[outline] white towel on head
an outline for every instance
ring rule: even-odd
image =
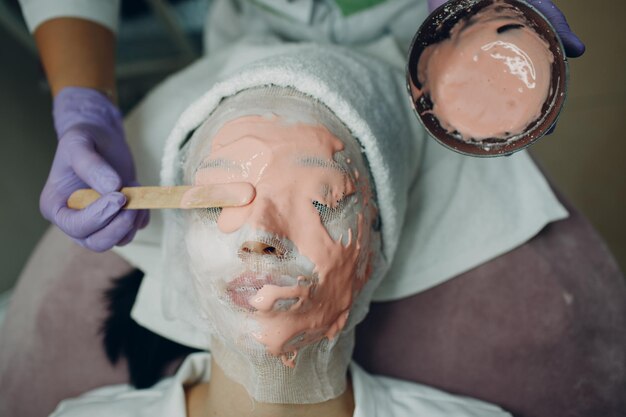
[[[229,49],[202,60],[168,80],[153,92],[127,119],[127,133],[137,162],[140,181],[145,184],[155,184],[163,153],[162,184],[171,184],[175,174],[173,163],[178,146],[191,130],[199,126],[221,98],[251,87],[270,84],[293,87],[322,101],[351,129],[364,148],[377,188],[383,231],[385,256],[391,261],[391,268],[376,295],[376,300],[391,300],[408,296],[436,285],[524,243],[548,223],[567,215],[526,153],[510,157],[487,160],[461,156],[447,150],[425,136],[412,112],[405,89],[402,56],[383,40],[366,46],[359,52],[336,47],[299,44],[283,44],[274,37],[241,42]],[[160,239],[162,226],[159,213],[153,212],[153,220],[147,230],[140,232],[132,244],[116,250],[146,273],[132,314],[136,321],[159,334],[190,346],[205,347],[205,339],[184,324],[164,319],[161,307],[162,288]],[[165,138],[180,113],[187,108],[172,131],[166,145]]]
[[[175,185],[178,151],[182,143],[209,115],[223,99],[246,89],[270,85],[293,88],[322,102],[344,123],[360,143],[366,156],[375,182],[382,227],[384,253],[388,260],[393,257],[399,236],[406,205],[408,186],[415,175],[423,133],[420,129],[411,130],[415,125],[409,113],[402,111],[402,101],[406,101],[403,75],[381,61],[341,47],[311,44],[291,44],[277,46],[270,57],[250,64],[241,70],[214,85],[207,94],[190,106],[180,118],[167,141],[162,164],[161,181],[163,185]]]

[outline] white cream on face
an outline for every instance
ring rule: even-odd
[[[344,144],[325,127],[299,123],[287,124],[275,117],[245,116],[226,123],[213,137],[209,153],[194,176],[194,185],[236,182],[249,182],[256,188],[256,198],[248,206],[223,209],[216,221],[218,227],[208,231],[196,226],[190,229],[187,245],[192,263],[207,260],[207,254],[200,253],[210,240],[226,242],[233,236],[241,234],[237,247],[230,247],[228,266],[219,260],[220,266],[196,265],[193,269],[202,271],[195,283],[207,303],[211,302],[210,288],[219,288],[221,302],[234,312],[239,311],[259,325],[251,335],[273,355],[282,357],[286,365],[293,366],[298,348],[325,338],[333,339],[345,325],[354,297],[367,281],[370,273],[369,258],[370,225],[372,205],[367,175],[360,175],[353,161],[361,157],[337,158],[344,150]],[[307,261],[293,261],[299,255]],[[262,254],[270,246],[274,252]],[[301,267],[308,262],[310,269]]]

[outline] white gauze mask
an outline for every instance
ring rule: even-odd
[[[192,137],[181,153],[181,183],[197,185],[248,182],[255,187],[256,197],[245,207],[180,211],[175,214],[175,234],[165,241],[173,249],[166,253],[173,293],[187,294],[184,302],[166,303],[166,309],[173,316],[186,318],[197,329],[209,335],[211,351],[228,376],[242,384],[256,401],[279,403],[308,403],[321,402],[340,395],[346,388],[346,373],[354,342],[353,328],[366,314],[372,292],[378,284],[382,260],[377,222],[378,216],[369,173],[358,143],[343,124],[324,105],[291,89],[269,87],[244,91],[223,101]]]

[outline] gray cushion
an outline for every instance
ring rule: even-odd
[[[586,220],[570,205],[566,204],[571,215],[569,219],[550,224],[535,238],[511,252],[423,293],[398,301],[372,305],[370,314],[358,329],[355,358],[370,372],[421,382],[451,392],[479,398],[498,404],[520,417],[626,417],[626,285],[623,276],[604,243]]]
[[[104,385],[127,381],[126,363],[122,361],[115,368],[107,362],[101,342],[100,327],[106,313],[103,301],[103,291],[110,286],[111,280],[129,271],[132,267],[121,258],[111,252],[98,254],[79,247],[57,229],[51,227],[38,244],[21,275],[12,297],[0,335],[0,416],[29,417],[41,417],[50,414],[61,399],[76,396],[88,390]]]

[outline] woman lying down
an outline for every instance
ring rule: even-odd
[[[398,216],[402,211],[388,188],[393,164],[384,158],[390,152],[375,147],[377,130],[361,120],[372,106],[389,104],[384,99],[372,104],[331,93],[339,77],[288,77],[302,59],[288,53],[271,59],[273,68],[282,67],[282,71],[254,71],[254,77],[235,76],[218,84],[184,113],[167,142],[161,177],[164,184],[231,184],[252,183],[257,194],[249,205],[233,208],[168,211],[165,221],[163,267],[167,290],[162,301],[167,316],[206,338],[206,352],[190,354],[174,376],[141,391],[126,385],[104,387],[61,403],[52,416],[305,416],[468,416],[493,417],[510,415],[496,406],[472,399],[459,397],[415,383],[371,375],[351,361],[355,327],[365,316],[374,291],[384,278],[397,243]],[[359,62],[333,54],[331,75]],[[390,149],[411,149],[401,142],[415,140],[405,133]],[[366,92],[376,84],[361,78]]]

